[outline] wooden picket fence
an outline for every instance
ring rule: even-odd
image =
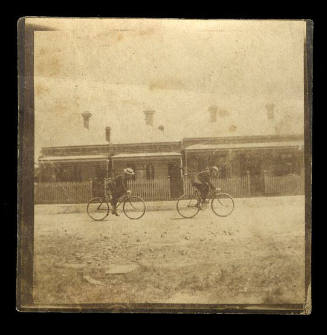
[[[299,175],[277,176],[272,176],[265,174],[264,178],[265,182],[265,195],[299,195],[304,194],[304,177]]]
[[[128,181],[128,187],[132,192],[132,194],[142,197],[145,201],[166,200],[171,200],[170,191],[170,183],[169,178],[165,177],[163,178],[156,178],[152,180],[144,180],[144,179],[132,181]]]
[[[34,200],[35,204],[87,203],[93,196],[103,196],[103,186],[105,182],[97,186],[90,181],[85,182],[63,182],[41,183],[35,183],[34,192]],[[128,181],[128,188],[136,195],[142,197],[145,201],[172,200],[170,186],[170,180],[166,177],[149,180],[140,179]],[[304,194],[304,178],[298,175],[280,176],[272,176],[264,174],[264,191],[256,196],[284,195],[300,195]],[[221,188],[222,192],[230,193],[234,197],[241,197],[254,196],[251,192],[251,178],[249,174],[242,177],[236,177],[220,179],[213,179],[212,182],[215,186]],[[183,178],[183,193],[191,197],[194,193],[194,188],[192,184],[193,179],[190,175]],[[98,188],[102,192],[95,192]]]
[[[221,192],[228,193],[234,197],[245,197],[250,195],[250,186],[249,184],[250,180],[248,176],[238,177],[226,178],[222,179],[220,178],[216,178],[211,180],[212,184],[216,187],[221,188]],[[191,197],[194,193],[194,186],[192,186],[193,178],[191,177],[184,177],[183,186],[184,184],[184,194]]]
[[[54,204],[77,203],[87,203],[92,196],[92,184],[91,180],[86,182],[63,182],[41,183],[35,183],[34,188],[34,204]]]

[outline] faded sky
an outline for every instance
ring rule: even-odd
[[[199,117],[197,113],[205,113],[212,104],[232,111],[241,122],[248,119],[260,123],[261,119],[255,116],[264,112],[265,103],[275,103],[279,120],[285,119],[298,120],[303,124],[303,49],[305,33],[305,21],[202,21],[116,20],[104,19],[98,20],[38,19],[36,23],[58,31],[35,32],[35,69],[36,151],[43,145],[55,145],[57,133],[69,131],[69,123],[77,120],[83,111],[88,110],[95,115],[91,117],[102,124],[106,118],[114,123],[126,110],[127,122],[138,117],[146,107],[157,111],[156,117],[164,125],[172,139],[188,133],[186,127]],[[303,127],[293,131],[303,133]],[[181,124],[182,120],[189,120],[189,123]]]

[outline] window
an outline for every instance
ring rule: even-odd
[[[218,174],[218,178],[219,178],[223,179],[228,177],[229,171],[228,161],[227,156],[226,154],[217,154],[215,158],[215,162],[211,165],[215,165],[217,166],[219,171]]]
[[[202,171],[208,167],[208,157],[204,156],[202,156],[198,158],[198,168],[201,172]]]
[[[74,171],[73,175],[74,181],[79,182],[83,181],[82,180],[81,175],[81,167],[77,164],[76,163],[74,167]]]
[[[146,166],[146,179],[150,180],[153,179],[154,179],[154,168],[152,164],[150,163],[149,162]]]
[[[189,159],[189,170],[192,172],[198,171],[199,169],[199,163],[197,158],[193,156]]]
[[[218,155],[212,154],[211,153],[208,159],[208,165],[211,166],[216,166],[218,165],[218,161],[217,156]]]
[[[295,156],[291,154],[280,154],[278,159],[275,163],[275,173],[277,176],[281,176],[295,173],[299,173],[298,164]]]
[[[219,173],[218,171],[218,176],[220,179],[224,179],[227,178],[228,174],[228,169],[225,163],[221,163],[223,164],[218,165]]]
[[[61,182],[71,182],[73,179],[73,167],[69,165],[65,165],[63,164],[57,167],[56,168],[56,181]]]
[[[103,180],[106,176],[106,170],[105,166],[97,165],[95,167],[95,177],[100,180]]]

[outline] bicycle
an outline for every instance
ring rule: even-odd
[[[203,206],[203,202],[199,191],[195,189],[194,195],[190,197],[185,195],[181,196],[177,201],[176,206],[178,212],[182,217],[186,218],[190,218],[194,217],[198,214],[200,210],[205,209],[201,206]],[[225,193],[221,193],[219,188],[218,191],[214,190],[209,192],[208,198],[211,199],[211,208],[214,213],[215,214],[220,217],[226,217],[232,213],[234,209],[234,201],[231,195]]]
[[[146,208],[144,200],[140,197],[137,196],[133,196],[129,194],[125,194],[117,202],[116,208],[117,210],[122,203],[123,205],[122,209],[126,217],[130,219],[135,220],[140,219],[145,214]],[[110,198],[106,193],[104,197],[98,197],[91,199],[88,203],[87,208],[87,212],[90,217],[91,218],[96,221],[101,221],[105,219],[109,215],[110,211]]]

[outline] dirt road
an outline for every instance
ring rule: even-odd
[[[126,218],[123,214],[119,217],[110,216],[103,222],[94,222],[84,213],[58,214],[46,214],[35,209],[35,272],[34,291],[35,303],[43,304],[98,303],[114,302],[159,303],[206,303],[211,304],[250,303],[304,303],[304,196],[295,197],[236,199],[236,209],[229,218],[218,218],[209,210],[200,212],[198,216],[192,219],[181,219],[175,210],[147,212],[141,220],[133,221]]]

